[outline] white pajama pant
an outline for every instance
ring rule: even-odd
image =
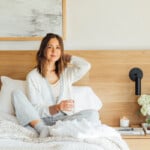
[[[61,112],[58,113],[58,114],[43,118],[40,118],[39,114],[38,113],[29,101],[25,95],[21,90],[17,90],[12,93],[12,103],[14,107],[16,115],[17,118],[19,123],[23,126],[25,126],[27,125],[34,120],[38,120],[42,119],[46,125],[53,125],[59,120],[65,121],[67,120],[71,120],[75,119],[80,120],[84,118],[94,123],[100,123],[99,118],[99,116],[98,111],[94,110],[84,110],[69,116]]]

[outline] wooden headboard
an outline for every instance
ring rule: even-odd
[[[120,117],[125,116],[129,118],[132,124],[138,124],[142,122],[144,118],[139,113],[139,105],[137,104],[137,100],[138,96],[135,95],[135,83],[129,79],[129,72],[132,68],[137,67],[141,68],[143,70],[142,89],[142,93],[150,93],[150,50],[80,50],[74,51],[76,50],[70,50],[72,51],[67,50],[66,53],[83,57],[89,61],[93,65],[90,71],[83,79],[79,81],[76,85],[86,85],[91,86],[96,93],[98,97],[99,96],[103,103],[103,107],[100,112],[100,115],[102,122],[112,126],[116,126],[119,125],[119,121]],[[14,51],[0,51],[0,75],[3,75],[11,77],[15,79],[25,79],[26,74],[34,67],[36,63],[35,59],[36,51]]]

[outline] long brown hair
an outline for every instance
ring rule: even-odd
[[[58,40],[61,50],[61,55],[59,60],[57,62],[56,60],[55,67],[55,71],[58,77],[60,77],[60,75],[67,65],[67,64],[64,59],[64,47],[62,38],[58,35],[53,33],[49,33],[42,39],[41,44],[36,56],[37,64],[37,68],[40,74],[44,77],[45,77],[46,73],[45,68],[46,60],[47,62],[46,55],[47,47],[49,40],[53,39],[51,38],[56,38]]]

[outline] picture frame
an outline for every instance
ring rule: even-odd
[[[41,40],[46,34],[51,32],[54,33],[58,34],[63,37],[64,40],[66,37],[66,0],[43,0],[45,1],[37,0],[32,0],[28,1],[24,0],[3,0],[1,1],[0,10],[0,20],[1,24],[0,37],[0,41],[34,41]]]

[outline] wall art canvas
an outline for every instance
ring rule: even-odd
[[[10,40],[9,39],[13,40],[13,38],[22,39],[20,38],[27,39],[33,39],[37,37],[42,37],[47,33],[53,32],[63,36],[63,17],[64,19],[63,12],[64,11],[63,4],[64,0],[0,0],[0,28],[1,26],[0,34],[0,38],[1,40],[6,39]]]

